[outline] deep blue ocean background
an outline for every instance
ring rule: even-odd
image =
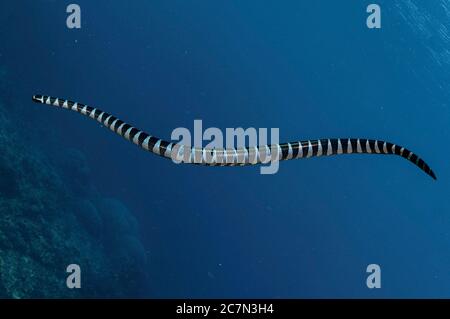
[[[155,1],[76,1],[82,9],[82,29],[72,30],[66,27],[68,1],[20,0],[0,3],[0,58],[3,111],[14,123],[14,133],[27,147],[39,150],[50,163],[67,147],[82,154],[89,169],[88,180],[102,196],[113,198],[127,207],[138,223],[143,273],[139,292],[124,295],[154,298],[191,297],[255,297],[267,298],[366,297],[450,297],[450,171],[449,166],[450,0],[377,1],[382,10],[382,29],[373,31],[366,27],[366,7],[372,1]],[[260,175],[258,167],[225,168],[178,165],[147,153],[80,115],[32,103],[32,94],[52,95],[96,106],[152,134],[169,139],[174,127],[193,128],[193,120],[202,119],[204,127],[278,127],[281,141],[350,136],[384,139],[406,146],[426,160],[437,174],[436,182],[402,158],[385,156],[343,156],[283,162],[275,175]],[[367,264],[380,264],[382,272],[382,289],[370,289],[366,287]],[[112,284],[99,294],[106,298],[119,288]],[[90,286],[88,273],[82,285]],[[50,290],[44,280],[39,287]],[[41,295],[38,288],[32,296]],[[113,244],[109,254],[115,255]]]

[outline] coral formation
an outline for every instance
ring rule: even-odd
[[[25,145],[22,141],[27,139],[14,136],[11,123],[2,114],[2,97],[0,97],[0,291],[0,297],[6,298],[105,297],[120,297],[139,296],[145,282],[146,251],[139,239],[138,222],[120,200],[109,198],[102,198],[89,180],[89,170],[82,153],[73,149],[65,150],[65,160],[51,161],[40,151],[29,144]],[[66,267],[73,263],[80,265],[82,272],[82,289],[69,289],[66,285]]]

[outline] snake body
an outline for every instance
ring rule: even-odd
[[[270,161],[286,160],[345,154],[373,154],[398,155],[408,160],[434,179],[437,177],[429,166],[417,155],[403,147],[386,141],[362,138],[335,138],[317,139],[278,144],[226,149],[215,149],[197,148],[175,144],[151,135],[97,108],[68,100],[42,95],[34,95],[32,99],[35,102],[71,110],[97,121],[119,135],[143,149],[162,157],[174,159],[182,162],[214,166],[236,166],[260,164]]]

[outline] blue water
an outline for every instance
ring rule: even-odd
[[[0,59],[9,98],[22,107],[10,109],[11,115],[22,119],[28,135],[35,137],[30,145],[50,154],[69,146],[84,153],[90,170],[90,179],[101,194],[121,200],[136,217],[148,260],[142,297],[288,297],[450,297],[450,182],[449,155],[450,1],[377,1],[382,10],[382,29],[370,31],[366,26],[368,1],[136,1],[76,0],[82,11],[82,29],[73,31],[65,26],[67,1],[23,1],[1,3]],[[436,182],[402,158],[382,156],[344,156],[283,162],[277,175],[259,175],[259,167],[225,168],[178,165],[147,153],[79,115],[31,103],[32,94],[53,95],[96,106],[148,132],[167,139],[175,127],[193,128],[193,120],[202,119],[204,127],[255,127],[280,128],[280,141],[346,136],[384,139],[406,146],[424,158],[438,175]],[[366,266],[373,263],[381,265],[382,289],[366,288]]]

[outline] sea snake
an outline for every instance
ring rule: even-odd
[[[140,147],[157,155],[185,162],[214,166],[229,166],[261,164],[271,160],[285,160],[344,154],[360,153],[369,154],[392,154],[401,156],[414,164],[435,180],[436,176],[429,166],[417,155],[403,147],[386,141],[362,138],[332,138],[298,141],[289,143],[227,149],[213,149],[185,147],[150,135],[113,116],[99,109],[68,100],[42,95],[34,95],[32,100],[38,103],[45,104],[75,111],[97,121],[124,138]]]

